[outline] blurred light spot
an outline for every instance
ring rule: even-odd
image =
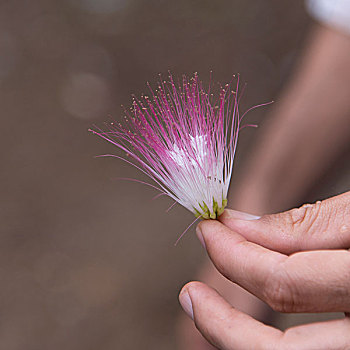
[[[95,33],[99,33],[103,35],[116,35],[125,32],[129,27],[133,21],[129,21],[132,14],[130,12],[131,7],[130,4],[135,0],[69,0],[74,7],[79,9],[80,11],[75,18],[84,26],[89,27]]]
[[[67,81],[62,90],[62,103],[65,110],[74,116],[83,119],[89,119],[98,117],[106,113],[111,104],[109,87],[107,81],[100,76],[90,73],[76,73]]]
[[[73,1],[73,2],[83,9],[87,11],[96,13],[101,14],[106,14],[115,12],[124,9],[128,2],[128,0],[77,0]]]
[[[14,38],[10,34],[6,33],[1,33],[0,36],[0,80],[4,79],[8,75],[13,71],[15,67],[18,60],[19,56],[18,48]]]
[[[107,78],[115,74],[115,71],[112,57],[105,49],[100,46],[88,43],[84,45],[79,45],[71,54],[72,56],[68,65],[68,69],[72,72],[82,71],[97,74],[102,75]]]

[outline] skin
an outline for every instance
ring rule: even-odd
[[[263,216],[259,219],[253,219],[243,213],[228,210],[220,217],[220,221],[204,221],[197,226],[197,235],[207,251],[211,260],[219,272],[232,282],[236,283],[279,312],[344,312],[345,317],[341,319],[293,327],[283,332],[260,322],[233,307],[215,290],[203,283],[193,282],[186,284],[180,292],[179,299],[184,310],[194,321],[197,328],[209,343],[222,350],[258,349],[339,350],[350,349],[350,251],[350,192],[314,204],[308,204],[296,209],[277,214]]]
[[[315,25],[308,38],[301,58],[290,81],[285,88],[280,97],[276,99],[272,112],[267,121],[259,130],[258,138],[247,163],[241,170],[241,176],[237,180],[230,203],[236,209],[258,214],[278,212],[302,203],[303,198],[312,185],[324,174],[332,163],[349,145],[350,121],[350,36],[332,28]],[[266,304],[236,285],[231,284],[214,269],[211,263],[207,263],[200,271],[198,278],[218,290],[235,307],[259,320],[264,320],[271,311]],[[199,334],[189,321],[183,318],[179,323],[180,327],[180,350],[207,350],[214,349]],[[249,239],[255,239],[253,233]]]

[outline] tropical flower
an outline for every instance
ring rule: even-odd
[[[239,81],[239,76],[235,81],[234,91],[231,87],[232,83],[221,87],[217,97],[211,90],[211,83],[206,90],[196,74],[191,78],[183,77],[181,83],[175,83],[171,74],[168,81],[161,80],[155,92],[150,88],[150,96],[143,95],[140,99],[133,97],[132,107],[126,112],[124,125],[114,122],[107,124],[107,130],[102,130],[96,127],[92,132],[113,144],[126,153],[126,157],[110,155],[121,159],[134,166],[151,178],[155,184],[147,184],[158,190],[186,208],[199,218],[208,219],[215,219],[222,214],[227,204],[227,196],[232,172],[238,137],[242,119],[247,112],[257,106],[253,107],[241,116],[238,109],[239,99],[238,95]]]

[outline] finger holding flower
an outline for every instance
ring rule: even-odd
[[[204,244],[213,263],[222,274],[266,302],[274,309],[281,312],[350,312],[350,254],[348,250],[350,246],[350,192],[327,200],[279,214],[263,216],[259,220],[227,209],[219,221],[201,222],[197,231],[200,239]],[[339,349],[350,348],[350,320],[348,316],[342,319],[294,327],[283,332],[265,325],[234,309],[217,293],[207,286],[198,282],[191,282],[184,287],[180,294],[180,301],[187,313],[194,318],[197,327],[212,344],[222,349]]]

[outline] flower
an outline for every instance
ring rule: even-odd
[[[124,126],[120,123],[113,123],[107,124],[107,131],[96,128],[90,131],[115,145],[126,153],[127,157],[112,156],[122,159],[136,167],[151,178],[155,182],[156,186],[149,184],[189,210],[197,217],[205,219],[215,219],[222,214],[227,204],[227,196],[233,168],[234,159],[241,122],[244,115],[240,116],[238,107],[239,99],[238,95],[239,77],[236,79],[235,90],[231,90],[231,83],[221,87],[215,102],[215,94],[211,92],[211,86],[206,90],[196,74],[190,80],[184,75],[181,83],[175,83],[171,74],[168,81],[161,80],[155,92],[150,87],[150,96],[143,95],[140,99],[133,97],[132,107],[126,112]]]

